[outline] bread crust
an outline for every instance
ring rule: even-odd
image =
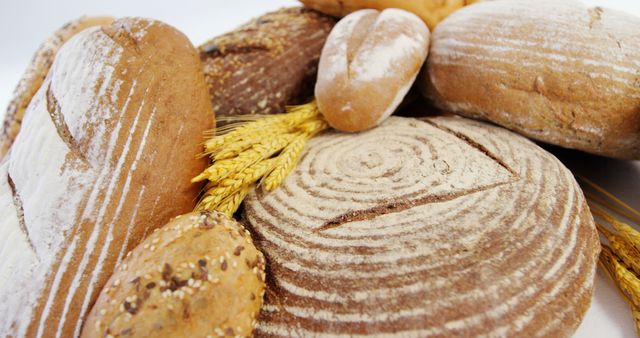
[[[305,103],[312,98],[318,60],[326,38],[335,23],[334,19],[309,9],[295,7],[281,9],[259,17],[233,31],[208,41],[199,47],[213,107],[217,116],[251,115],[258,114],[276,114],[285,112],[285,106]]]
[[[424,93],[442,108],[471,117],[489,120],[537,140],[594,154],[624,159],[640,159],[640,67],[636,60],[640,59],[640,38],[636,28],[640,26],[640,19],[631,15],[598,7],[590,8],[576,1],[539,1],[528,3],[518,1],[499,0],[483,2],[460,10],[441,23],[434,32],[426,71],[421,78]]]
[[[387,9],[381,12],[371,9],[365,9],[353,13],[344,18],[334,27],[323,48],[318,69],[318,77],[315,88],[315,95],[319,109],[329,124],[337,130],[348,132],[356,132],[373,128],[394,112],[411,87],[427,56],[429,45],[429,29],[418,17],[407,11],[396,9]]]
[[[158,338],[219,336],[250,337],[261,306],[265,287],[264,258],[253,244],[250,235],[240,224],[220,213],[204,211],[191,213],[179,216],[155,231],[129,253],[110,278],[91,311],[83,328],[81,338],[113,336],[111,337],[154,337]]]
[[[300,0],[305,6],[336,17],[342,17],[361,9],[375,9],[381,11],[388,8],[397,8],[409,11],[417,15],[428,25],[430,29],[434,29],[436,25],[454,11],[466,5],[476,2],[478,0],[415,0],[411,1],[401,0]]]
[[[58,52],[49,74],[27,109],[22,129],[13,145],[3,180],[9,180],[16,218],[14,224],[4,224],[3,232],[17,230],[22,236],[19,241],[9,242],[2,236],[0,246],[10,251],[25,248],[14,260],[0,264],[3,285],[0,289],[0,331],[13,336],[52,336],[75,337],[79,335],[82,322],[116,264],[148,234],[171,218],[193,209],[200,187],[189,184],[190,178],[204,169],[207,160],[195,158],[201,150],[201,135],[213,126],[213,117],[197,51],[183,34],[162,22],[126,17],[107,26],[88,28],[70,39]]]
[[[525,138],[494,125],[459,117],[441,117],[418,120],[392,116],[377,128],[358,134],[327,132],[309,141],[297,166],[279,189],[269,192],[258,189],[248,195],[244,203],[244,217],[258,248],[266,255],[268,275],[266,296],[256,331],[256,337],[324,337],[347,336],[424,337],[467,337],[490,336],[523,337],[570,337],[576,329],[590,304],[600,244],[593,220],[581,190],[569,170],[553,156]]]
[[[83,16],[66,24],[60,28],[39,47],[32,59],[31,63],[26,70],[13,93],[13,97],[8,106],[4,116],[4,120],[0,134],[0,160],[6,155],[14,141],[20,129],[26,108],[31,100],[42,84],[53,62],[55,56],[57,52],[64,43],[76,34],[89,27],[106,25],[111,23],[114,19],[110,17],[103,17]]]

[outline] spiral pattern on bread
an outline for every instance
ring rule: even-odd
[[[269,193],[259,189],[250,193],[245,202],[244,219],[257,238],[257,245],[267,256],[268,291],[256,331],[257,336],[286,336],[323,337],[373,335],[413,337],[438,336],[567,336],[574,332],[590,303],[599,244],[592,219],[580,190],[571,174],[557,159],[528,140],[500,128],[461,118],[443,117],[421,120],[393,117],[377,128],[361,134],[327,133],[311,141],[298,166],[279,189]]]

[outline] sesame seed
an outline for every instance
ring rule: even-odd
[[[156,247],[157,246],[153,245],[150,247],[150,251],[153,251],[151,252],[155,251]]]
[[[153,244],[157,244],[159,242],[159,238],[154,238],[156,239],[153,239],[151,243]]]
[[[235,261],[232,262],[232,267],[235,267],[233,268],[237,267],[237,262]]]
[[[187,281],[187,285],[189,286],[193,286],[194,285],[194,281],[193,278],[191,278]]]
[[[143,277],[145,279],[151,279],[151,276],[149,274],[145,274]]]
[[[116,287],[120,285],[120,280],[119,279],[117,280],[113,283],[113,287],[114,286]]]
[[[174,308],[172,304],[168,304],[167,307],[169,310],[174,310]]]
[[[104,315],[103,316],[106,314],[106,310],[104,309],[102,309],[99,311],[100,315]]]
[[[188,268],[188,264],[186,263],[181,263],[180,266],[181,267],[185,269]]]
[[[217,328],[214,330],[217,335],[221,337],[225,336],[224,335],[224,331],[223,331],[219,328]]]
[[[213,284],[217,284],[221,281],[217,278],[216,278],[211,281]]]
[[[224,256],[220,256],[219,258],[219,262],[222,263],[224,262]]]
[[[98,320],[95,323],[95,330],[96,332],[100,332],[101,330],[101,322],[102,321]]]
[[[147,243],[143,245],[143,249],[148,249],[150,245],[148,244],[150,243]]]
[[[195,267],[195,264],[190,262],[191,263],[188,263],[189,268],[194,269],[195,269],[196,265]]]
[[[192,289],[189,287],[184,287],[183,290],[190,295],[193,295],[194,293],[193,289]]]
[[[227,258],[228,259],[232,258],[231,257],[230,253],[228,252],[226,252],[225,255]]]

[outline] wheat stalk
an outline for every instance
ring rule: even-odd
[[[329,128],[319,112],[314,100],[308,104],[288,108],[288,113],[261,117],[234,117],[235,124],[226,127],[211,136],[204,144],[204,154],[212,159],[212,164],[191,181],[195,182],[207,181],[205,191],[196,208],[198,210],[216,210],[231,215],[236,211],[250,190],[260,182],[266,190],[272,190],[280,186],[286,177],[294,168],[308,140],[318,133]]]
[[[593,182],[583,177],[578,178],[593,191],[585,190],[585,194],[591,211],[594,216],[607,223],[610,227],[596,221],[596,227],[606,240],[607,243],[602,242],[602,251],[600,257],[600,262],[623,295],[624,299],[629,303],[637,333],[640,337],[640,232],[630,225],[620,220],[619,215],[640,224],[640,213],[618,198]]]

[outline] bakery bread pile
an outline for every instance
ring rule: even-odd
[[[308,7],[286,8],[266,14],[197,48],[177,29],[147,18],[84,18],[65,28],[37,53],[8,110],[0,140],[0,233],[0,333],[9,337],[315,337],[360,336],[419,337],[434,336],[571,336],[590,305],[600,244],[591,212],[577,183],[560,161],[527,138],[617,158],[640,158],[640,100],[637,18],[600,8],[591,9],[574,2],[501,0],[475,1],[302,0]],[[428,99],[412,104],[420,116],[438,106],[449,116],[409,118],[389,115],[402,112],[409,90]],[[216,117],[228,124],[215,131]],[[467,117],[493,121],[496,126]]]

